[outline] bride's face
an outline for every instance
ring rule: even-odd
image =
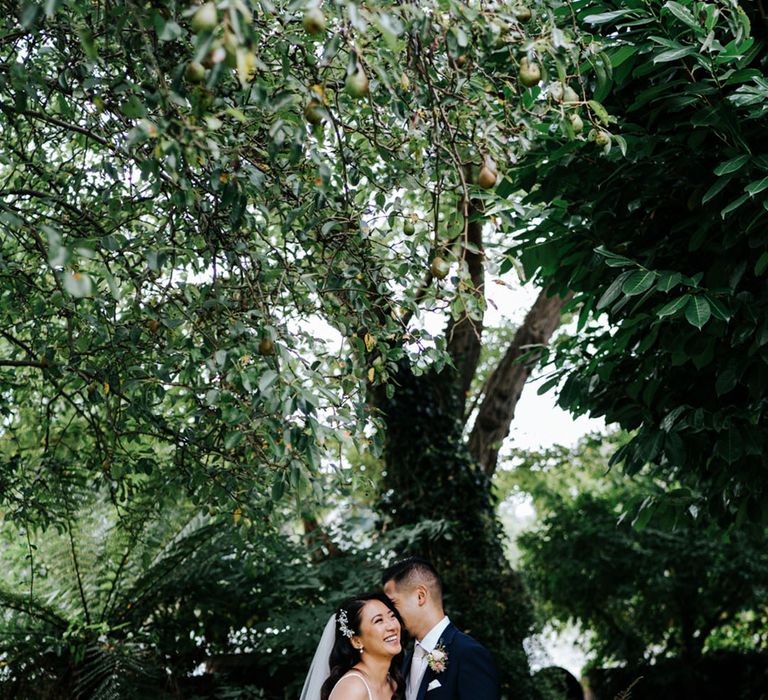
[[[359,638],[364,648],[365,653],[387,656],[394,656],[401,652],[401,643],[400,639],[401,629],[400,624],[395,615],[388,607],[378,600],[370,600],[364,606],[361,611],[360,633]]]

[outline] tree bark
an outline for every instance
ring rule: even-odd
[[[469,448],[473,458],[479,462],[489,477],[495,472],[500,447],[507,435],[525,384],[535,363],[560,322],[562,307],[573,297],[570,292],[565,298],[554,295],[550,297],[546,288],[540,294],[528,313],[501,361],[489,377],[485,389],[485,394],[469,438]]]
[[[482,319],[473,319],[466,313],[462,313],[458,318],[449,320],[446,332],[447,349],[458,371],[457,378],[462,416],[464,413],[466,400],[480,357],[483,324]],[[484,298],[484,259],[482,233],[481,203],[471,199],[469,206],[469,220],[467,224],[467,240],[468,246],[463,244],[463,256],[467,263],[473,286],[473,293],[476,298]]]

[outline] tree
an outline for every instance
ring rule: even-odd
[[[762,154],[762,120],[766,106],[766,17],[764,3],[654,2],[575,2],[576,17],[606,44],[605,57],[590,80],[604,109],[593,158],[568,145],[538,141],[536,150],[511,176],[523,183],[529,208],[521,220],[529,229],[519,249],[528,274],[559,291],[575,293],[569,309],[580,310],[579,334],[557,346],[550,387],[564,380],[558,401],[577,414],[589,412],[634,433],[613,457],[632,475],[649,462],[664,481],[679,482],[689,495],[680,503],[701,515],[766,523],[763,455],[766,438],[764,414],[766,386],[764,274],[768,260],[764,237],[768,164]],[[652,510],[660,501],[654,495],[644,506]]]
[[[346,595],[372,586],[382,565],[380,549],[318,561],[315,554],[319,546],[293,540],[275,530],[261,531],[255,539],[241,517],[234,525],[229,515],[201,516],[193,505],[166,500],[161,511],[150,508],[134,518],[122,517],[98,495],[82,511],[73,513],[64,532],[47,531],[31,551],[15,529],[1,527],[3,582],[0,591],[0,693],[4,697],[45,698],[130,698],[150,695],[159,698],[218,697],[225,693],[232,697],[284,697],[285,689],[297,696],[303,679],[297,671],[310,659],[332,603]],[[409,533],[399,532],[378,544],[391,546]]]
[[[2,142],[0,226],[0,392],[4,419],[0,471],[3,514],[33,539],[54,526],[70,534],[79,514],[102,498],[111,504],[117,526],[162,512],[173,499],[188,499],[196,510],[226,513],[261,537],[290,496],[303,506],[322,497],[324,448],[344,444],[346,430],[360,448],[368,445],[370,396],[386,418],[386,431],[373,432],[373,448],[387,443],[387,487],[409,470],[406,427],[391,410],[425,390],[452,456],[440,482],[453,493],[447,512],[437,498],[413,508],[415,493],[402,486],[388,512],[399,525],[442,519],[469,524],[461,538],[441,540],[438,559],[448,566],[457,561],[454,594],[468,601],[489,570],[513,596],[506,610],[484,596],[488,635],[495,621],[523,611],[501,646],[507,684],[528,676],[519,642],[527,626],[517,581],[504,564],[488,486],[529,365],[516,365],[532,343],[545,344],[559,318],[561,299],[542,296],[487,387],[468,453],[462,432],[468,418],[466,394],[478,367],[484,303],[484,249],[493,221],[508,235],[516,204],[502,200],[516,188],[498,174],[544,133],[574,140],[576,113],[596,123],[601,113],[569,84],[592,49],[579,41],[567,5],[542,3],[535,13],[502,4],[493,10],[459,2],[371,7],[340,3],[304,12],[289,4],[207,3],[187,9],[171,3],[26,2],[2,23]],[[434,338],[410,324],[421,309],[449,310],[451,319],[445,338]],[[441,466],[427,440],[417,493]],[[323,346],[307,319],[327,322],[343,340]],[[438,438],[425,410],[424,434]]]
[[[573,620],[594,634],[589,638],[596,666],[619,663],[633,668],[665,659],[676,659],[679,666],[695,669],[704,653],[728,647],[750,652],[757,649],[768,579],[768,564],[763,545],[765,533],[731,527],[722,530],[715,522],[676,517],[674,508],[668,507],[667,518],[656,517],[652,522],[631,519],[641,501],[675,491],[645,471],[629,479],[607,468],[609,451],[600,436],[592,436],[571,449],[557,448],[526,454],[517,453],[519,468],[499,474],[503,492],[518,488],[534,496],[539,523],[517,541],[523,553],[523,570],[546,614],[562,622]],[[626,443],[630,436],[616,435],[607,440],[614,447]]]

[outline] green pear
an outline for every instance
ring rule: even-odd
[[[325,30],[326,24],[325,16],[320,8],[316,7],[307,8],[302,21],[304,30],[311,35],[316,35],[321,33]]]
[[[484,164],[480,170],[477,181],[480,186],[485,189],[491,189],[496,185],[497,177],[497,172],[486,164]]]
[[[529,62],[527,58],[523,58],[520,62],[519,73],[520,82],[527,87],[531,87],[537,84],[541,79],[541,70],[539,66],[536,62]]]
[[[367,95],[369,91],[369,84],[368,79],[361,67],[359,67],[352,73],[347,76],[345,83],[345,88],[348,94],[355,98],[361,98]]]
[[[216,6],[214,2],[209,1],[199,7],[191,19],[191,28],[195,33],[199,33],[208,31],[212,31],[218,26],[218,15]]]
[[[431,263],[430,269],[433,276],[438,279],[444,279],[450,273],[450,264],[440,256],[436,256]]]

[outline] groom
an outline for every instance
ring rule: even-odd
[[[476,641],[456,628],[444,613],[442,599],[442,583],[434,567],[427,561],[419,557],[410,557],[391,566],[382,574],[383,591],[390,598],[400,614],[407,630],[416,640],[414,651],[406,656],[404,667],[406,681],[406,700],[499,700],[500,694],[498,675],[490,653]]]

